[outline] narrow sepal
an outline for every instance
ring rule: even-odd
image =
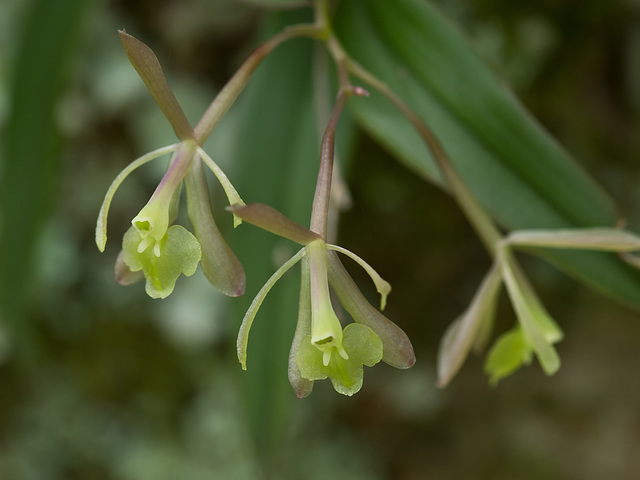
[[[381,277],[373,267],[372,267],[360,257],[354,253],[344,248],[334,245],[327,245],[327,248],[341,253],[349,257],[355,261],[368,273],[375,285],[377,292],[381,295],[380,306],[380,310],[383,311],[386,306],[387,297],[391,291],[391,285]]]
[[[222,186],[230,205],[244,206],[245,203],[240,196],[226,175],[213,159],[200,147],[199,147],[197,152],[202,160],[210,169],[214,174]],[[242,221],[238,216],[234,214],[234,228],[240,225]]]
[[[188,215],[202,250],[201,267],[206,277],[215,288],[226,295],[236,297],[244,294],[246,282],[244,270],[239,260],[223,238],[216,224],[212,213],[204,169],[201,160],[196,156],[192,162],[192,166],[185,179]]]
[[[411,368],[415,363],[415,355],[410,340],[402,329],[388,319],[368,302],[346,270],[335,252],[329,250],[328,254],[329,262],[329,280],[342,305],[355,321],[371,328],[380,338],[383,344],[383,356],[382,361],[396,368]]]
[[[553,375],[560,367],[560,358],[552,344],[562,339],[562,332],[548,314],[519,268],[509,253],[503,251],[504,258],[501,263],[504,282],[518,317],[519,322],[539,361],[546,375]]]
[[[441,341],[438,356],[438,386],[442,387],[446,386],[460,369],[479,333],[485,324],[492,324],[501,281],[501,271],[498,264],[494,263],[474,297],[468,309],[449,326]]]
[[[301,373],[296,361],[296,354],[304,337],[310,337],[311,333],[311,310],[310,281],[309,264],[308,260],[305,256],[301,261],[301,282],[299,302],[298,318],[296,328],[289,355],[288,370],[288,377],[291,385],[294,391],[299,398],[303,398],[309,395],[313,389],[314,381],[302,377]]]
[[[116,282],[123,286],[127,286],[135,283],[143,279],[144,275],[142,271],[138,271],[134,272],[124,263],[123,256],[123,250],[120,250],[115,263],[114,270],[114,274]]]
[[[252,302],[244,317],[238,334],[237,343],[237,355],[243,369],[246,370],[247,347],[250,329],[254,319],[262,303],[271,289],[279,279],[305,255],[307,249],[303,248],[286,262],[271,276],[258,293]]]
[[[303,245],[307,245],[313,241],[322,239],[319,235],[291,220],[273,208],[265,204],[257,203],[244,206],[237,206],[233,205],[227,208],[243,220],[265,230]]]
[[[123,29],[118,32],[125,51],[131,63],[151,93],[180,140],[183,140],[194,137],[194,132],[177,100],[169,86],[160,64],[155,54],[147,45],[128,34]]]
[[[178,148],[179,144],[176,144],[158,149],[142,156],[135,160],[122,170],[114,180],[107,191],[99,212],[96,225],[95,240],[98,248],[102,253],[105,249],[107,238],[107,220],[109,208],[114,195],[120,185],[129,174],[139,167],[150,161],[172,152]]]

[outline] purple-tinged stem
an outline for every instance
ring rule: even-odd
[[[194,129],[196,141],[201,147],[218,123],[243,90],[252,74],[269,53],[282,43],[292,38],[303,37],[318,38],[323,33],[313,25],[299,25],[289,27],[260,46],[256,48],[240,67],[219,93],[210,105]]]
[[[335,140],[335,133],[339,118],[347,99],[353,94],[361,96],[368,96],[368,92],[360,87],[350,87],[341,89],[339,93],[326,128],[324,133],[321,148],[321,157],[317,183],[313,202],[311,218],[310,229],[326,240],[332,176],[333,171]]]

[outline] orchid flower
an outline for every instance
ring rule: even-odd
[[[337,392],[350,396],[359,391],[363,382],[363,367],[376,365],[381,360],[397,368],[410,368],[415,362],[415,355],[408,337],[400,328],[369,304],[343,266],[336,252],[349,256],[367,271],[381,296],[381,310],[392,287],[368,264],[356,254],[326,241],[333,165],[335,130],[343,107],[350,95],[369,95],[362,88],[349,86],[341,89],[323,137],[319,173],[312,209],[310,230],[301,226],[267,205],[259,204],[228,207],[236,216],[249,223],[303,245],[302,249],[281,266],[260,290],[245,315],[238,335],[237,352],[242,367],[246,370],[247,348],[249,331],[260,305],[272,287],[283,274],[301,260],[302,270],[298,320],[289,357],[289,381],[300,399],[311,392],[314,381],[329,378]],[[333,288],[342,305],[355,322],[343,328],[331,302],[329,284]]]
[[[246,313],[238,337],[237,348],[240,364],[246,369],[249,331],[260,306],[268,293],[277,281],[287,271],[301,261],[302,267],[299,315],[289,360],[289,380],[297,395],[301,398],[309,394],[315,380],[330,378],[336,391],[345,395],[352,395],[359,391],[363,382],[363,366],[373,366],[381,360],[390,365],[402,369],[411,367],[416,361],[411,343],[404,332],[367,301],[343,266],[336,252],[347,255],[365,269],[372,279],[381,297],[381,309],[385,304],[391,287],[369,264],[352,252],[341,247],[326,243],[320,235],[292,221],[266,204],[251,204],[246,206],[233,206],[228,208],[242,220],[303,245],[301,249],[278,269],[260,290]],[[343,307],[352,317],[355,323],[342,327],[330,300],[329,285],[333,288]]]
[[[114,180],[108,190],[99,213],[96,229],[96,243],[100,251],[104,251],[107,239],[107,216],[113,196],[120,185],[129,174],[142,165],[172,152],[172,158],[166,173],[148,202],[132,220],[132,225],[124,235],[121,252],[115,264],[116,281],[123,284],[130,284],[144,277],[146,281],[146,293],[153,298],[165,298],[171,293],[180,274],[191,276],[201,262],[204,274],[215,287],[227,295],[238,296],[244,294],[245,278],[242,266],[222,237],[212,216],[203,162],[211,169],[221,183],[231,204],[242,205],[243,201],[220,168],[201,147],[206,137],[198,128],[192,128],[169,86],[156,56],[150,48],[124,31],[119,31],[120,38],[129,59],[173,127],[180,142],[153,151],[133,161]],[[172,225],[177,213],[182,184],[186,187],[188,215],[196,235],[179,225]],[[235,225],[240,223],[236,217]]]
[[[504,333],[496,340],[487,357],[485,368],[493,385],[522,366],[529,364],[534,356],[538,359],[545,374],[552,375],[560,368],[560,359],[554,347],[563,337],[562,331],[546,310],[519,266],[512,252],[513,248],[532,247],[597,250],[618,253],[633,264],[637,257],[629,257],[630,253],[640,250],[640,237],[622,229],[614,228],[584,228],[580,229],[515,231],[498,242],[494,264],[486,276],[467,310],[450,325],[441,342],[438,363],[439,386],[446,386],[461,367],[471,349],[482,350],[489,338],[493,325],[495,305],[503,282],[518,318],[518,324],[512,329]]]

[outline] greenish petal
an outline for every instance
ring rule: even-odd
[[[291,385],[296,394],[299,398],[303,398],[309,395],[313,388],[314,382],[303,377],[296,362],[296,355],[302,342],[305,337],[310,338],[311,334],[311,303],[309,262],[307,257],[303,257],[301,261],[301,282],[299,302],[298,318],[296,328],[289,355],[288,370],[288,377]]]
[[[334,347],[328,366],[323,364],[323,352],[312,344],[310,335],[305,336],[301,342],[296,355],[296,362],[300,370],[302,377],[312,381],[330,378],[334,388],[339,393],[350,396],[358,392],[362,386],[363,380],[363,364],[370,367],[382,360],[383,350],[382,342],[376,333],[369,328],[362,324],[352,323],[343,330],[343,346],[349,358],[345,360]]]
[[[499,253],[505,257],[501,263],[504,282],[518,317],[519,322],[538,359],[546,375],[553,375],[560,367],[560,358],[552,344],[562,339],[562,332],[547,312],[509,251],[503,250]]]
[[[222,170],[204,150],[200,147],[198,147],[197,153],[205,164],[208,166],[220,182],[227,197],[230,205],[244,206],[245,203],[229,180],[225,173]],[[239,217],[234,214],[234,228],[240,225],[242,221]]]
[[[490,385],[495,386],[501,379],[510,375],[523,365],[527,365],[531,362],[533,351],[531,344],[527,341],[526,337],[521,327],[517,327],[502,334],[496,341],[488,354],[485,366],[485,371],[490,377]]]
[[[200,245],[194,235],[181,226],[175,225],[169,228],[164,238],[157,242],[160,248],[150,245],[142,252],[138,252],[138,247],[143,239],[135,227],[131,227],[125,234],[123,241],[123,260],[132,272],[142,270],[146,280],[145,290],[151,298],[166,298],[173,290],[177,279],[181,273],[187,276],[192,275],[196,270],[201,257],[201,250]]]
[[[238,359],[241,364],[243,370],[246,370],[247,349],[249,333],[254,319],[259,309],[270,290],[281,277],[292,267],[306,255],[306,249],[302,248],[292,257],[279,268],[265,283],[252,302],[243,319],[237,338],[237,353]]]
[[[225,295],[236,297],[244,294],[246,281],[244,269],[236,256],[222,236],[213,217],[205,174],[200,158],[196,156],[192,162],[192,166],[185,178],[187,205],[189,219],[202,249],[201,268],[206,277],[213,286]]]
[[[383,345],[381,340],[377,334],[371,329],[364,325],[356,323],[352,323],[345,328],[343,334],[343,344],[345,349],[353,360],[366,366],[371,367],[378,363],[382,360],[383,352]]]
[[[366,262],[362,258],[350,251],[336,245],[327,245],[328,249],[342,253],[355,261],[368,273],[375,285],[377,290],[381,297],[380,308],[381,311],[385,310],[387,297],[391,291],[391,285],[386,281]]]
[[[370,304],[362,294],[353,280],[346,270],[335,252],[329,250],[328,254],[329,264],[329,281],[344,308],[356,322],[368,326],[380,337],[384,346],[384,355],[382,360],[393,367],[404,369],[412,367],[416,361],[412,344],[404,331]]]
[[[446,386],[460,369],[474,343],[484,341],[479,335],[488,338],[493,322],[494,313],[501,283],[499,264],[495,263],[485,277],[479,289],[475,295],[468,309],[450,325],[441,341],[438,357],[438,385],[442,387]]]
[[[98,217],[96,227],[95,240],[99,250],[103,252],[105,248],[107,239],[107,217],[111,202],[116,191],[127,176],[136,169],[141,166],[150,161],[160,157],[168,153],[173,152],[178,148],[179,144],[176,144],[158,149],[142,156],[135,160],[121,171],[111,184],[102,203]]]
[[[171,124],[176,134],[181,141],[194,136],[193,130],[173,93],[170,88],[156,55],[147,45],[128,34],[123,29],[118,32],[125,51],[130,61],[149,90],[164,114]]]
[[[156,242],[156,248],[160,248],[157,243],[165,237],[167,230],[171,223],[171,216],[176,207],[176,203],[179,199],[179,193],[183,180],[191,165],[194,155],[196,144],[191,139],[182,142],[173,156],[167,171],[148,202],[137,215],[133,218],[132,223],[143,237],[144,241],[138,248],[140,253],[152,243]]]
[[[143,279],[145,274],[140,270],[133,272],[129,267],[123,260],[123,249],[118,254],[114,268],[114,274],[116,282],[123,286],[127,286],[137,282]]]
[[[291,220],[287,217],[273,208],[265,204],[257,203],[246,205],[233,205],[227,208],[231,212],[240,219],[265,230],[303,245],[319,240],[321,237],[316,233]]]

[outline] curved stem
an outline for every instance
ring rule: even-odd
[[[426,144],[443,175],[451,193],[457,201],[463,212],[478,234],[485,247],[494,258],[496,254],[496,247],[502,236],[491,217],[479,203],[453,165],[440,142],[432,131],[408,105],[383,82],[351,59],[347,57],[347,68],[349,72],[367,83],[377,90],[396,106],[411,123]]]
[[[295,25],[287,28],[260,46],[249,56],[219,93],[210,105],[194,129],[194,137],[197,143],[202,146],[215,127],[245,87],[251,75],[269,53],[282,43],[290,39],[298,37],[323,38],[323,30],[315,25]]]
[[[427,145],[443,175],[451,193],[456,199],[464,213],[480,237],[488,251],[495,257],[497,244],[502,237],[494,222],[469,189],[453,165],[440,142],[432,131],[410,107],[384,83],[354,62],[350,61],[348,67],[353,74],[370,85],[381,93],[396,106],[411,123]]]
[[[340,115],[347,100],[354,93],[358,94],[363,89],[345,88],[340,91],[324,133],[321,148],[321,157],[317,183],[313,202],[310,229],[326,240],[332,176],[335,142],[335,134],[337,125]]]

